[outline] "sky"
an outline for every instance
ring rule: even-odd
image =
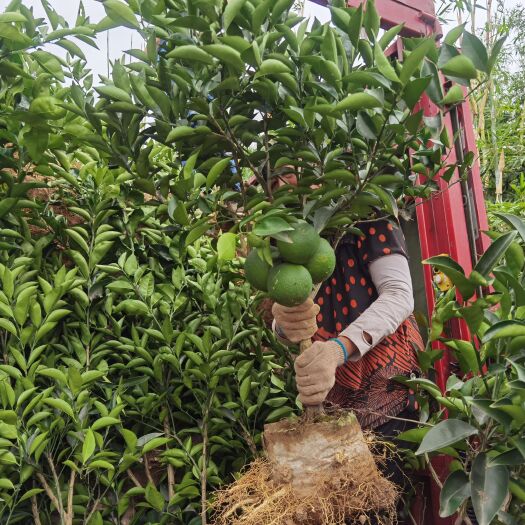
[[[93,70],[96,79],[98,75],[107,75],[107,58],[108,54],[107,37],[109,41],[109,54],[110,60],[122,57],[124,50],[141,46],[141,38],[132,30],[125,28],[113,29],[107,34],[98,37],[97,42],[99,47],[99,51],[77,41],[88,58],[88,67]],[[73,26],[80,0],[49,0],[49,4]],[[92,22],[97,22],[106,16],[102,3],[96,0],[83,0],[86,13],[90,18]],[[329,20],[330,16],[328,9],[307,0],[304,15],[311,17],[315,16],[322,22]],[[45,17],[45,12],[42,7],[40,0],[24,0],[24,6],[33,7],[36,16]],[[0,0],[0,13],[6,8],[10,0]],[[478,25],[483,24],[485,19],[483,11],[479,11],[478,17]],[[503,0],[506,6],[518,4],[521,0]],[[60,47],[52,50],[58,54],[64,52]],[[454,22],[449,25],[449,29],[455,26]]]

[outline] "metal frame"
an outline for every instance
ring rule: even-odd
[[[467,151],[474,151],[476,160],[470,170],[466,181],[460,181],[456,172],[449,183],[438,179],[439,191],[430,199],[417,202],[416,213],[422,259],[445,253],[453,258],[469,273],[481,254],[487,249],[490,241],[482,232],[488,229],[484,198],[471,112],[467,101],[449,110],[443,118],[450,137],[454,137],[454,146],[449,156],[450,163],[462,160]],[[382,27],[386,29],[404,22],[403,36],[426,36],[434,34],[439,39],[442,35],[441,27],[435,15],[434,0],[376,0],[375,4],[382,20]],[[421,512],[418,518],[419,525],[454,525],[454,517],[444,519],[439,517],[439,488],[433,479],[424,481],[430,493],[431,508]],[[451,371],[452,357],[444,347],[444,357],[436,363],[437,382],[443,392]],[[435,296],[431,267],[424,266],[424,278],[429,318],[432,312]],[[423,110],[425,117],[438,114],[439,108],[424,94],[414,110]],[[449,327],[452,337],[470,339],[467,325],[462,321],[453,320]],[[449,461],[444,457],[433,460],[434,471],[442,481],[447,477]],[[402,59],[402,45],[399,39],[388,51]],[[346,0],[349,6],[357,7],[366,0]],[[326,0],[313,0],[318,4],[327,6]],[[443,78],[445,90],[447,85]]]

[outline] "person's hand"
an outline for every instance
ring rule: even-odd
[[[337,367],[341,365],[345,362],[345,358],[342,348],[334,341],[329,341],[325,342],[317,341],[300,355],[296,358],[294,366],[295,367],[297,388],[299,392],[299,398],[303,405],[318,405],[322,404],[335,383],[335,375]]]
[[[319,312],[319,305],[315,304],[310,297],[302,304],[295,307],[286,307],[277,303],[274,303],[272,310],[278,332],[282,332],[288,341],[295,343],[300,343],[301,341],[311,339],[318,329],[316,319],[316,317]]]

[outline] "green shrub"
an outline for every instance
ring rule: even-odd
[[[525,240],[525,222],[517,216],[500,213],[496,216],[504,223],[509,231],[499,235],[481,258],[470,275],[466,275],[461,267],[447,256],[432,257],[427,262],[447,274],[455,286],[438,299],[432,318],[429,344],[440,342],[457,361],[457,371],[447,379],[445,394],[428,378],[405,381],[420,392],[423,426],[399,437],[420,446],[407,457],[413,466],[422,465],[421,458],[427,460],[438,453],[451,456],[450,473],[441,490],[441,517],[447,517],[459,511],[459,518],[464,518],[469,507],[473,507],[479,524],[500,523],[508,525],[523,523],[525,516],[525,438],[525,260],[523,247]],[[453,339],[448,333],[449,324],[458,318],[464,321],[470,333],[467,339]],[[428,372],[432,364],[443,355],[443,350],[429,350],[421,355],[422,367]],[[435,408],[429,417],[429,406]],[[473,295],[478,289],[482,295]]]

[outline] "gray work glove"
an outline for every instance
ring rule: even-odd
[[[287,307],[274,302],[272,311],[275,321],[274,327],[277,334],[284,337],[289,341],[293,343],[300,343],[301,341],[311,339],[318,329],[316,319],[320,309],[319,305],[315,304],[310,297],[303,304],[293,307]]]
[[[294,368],[295,366],[297,388],[299,392],[299,398],[303,405],[318,405],[322,404],[335,383],[336,368],[345,362],[343,349],[334,341],[329,340],[325,342],[319,341],[314,342],[311,347],[307,349],[295,359]]]

